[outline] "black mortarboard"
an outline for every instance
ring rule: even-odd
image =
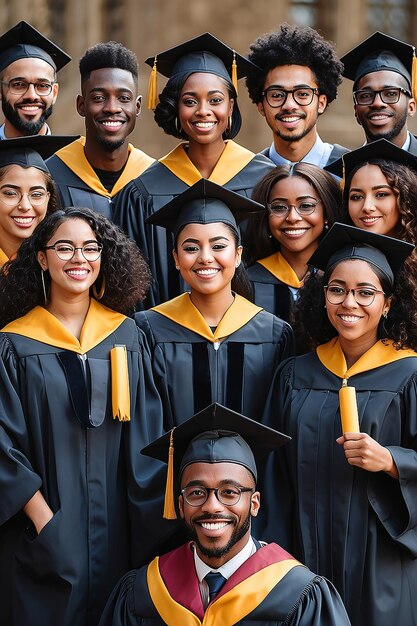
[[[326,170],[342,178],[346,181],[355,168],[372,160],[383,160],[392,161],[409,167],[417,172],[417,157],[389,141],[385,139],[380,139],[363,145],[359,148],[346,153],[339,159],[324,168]]]
[[[175,512],[173,504],[173,472],[180,476],[187,465],[198,462],[209,463],[234,463],[246,467],[253,475],[256,482],[257,476],[256,462],[272,451],[277,449],[292,439],[279,432],[219,404],[214,403],[209,406],[144,448],[141,453],[168,463],[168,473],[166,499],[164,517],[175,518]]]
[[[399,271],[405,260],[414,250],[414,245],[388,236],[374,233],[355,227],[335,222],[307,263],[317,268],[324,271],[343,260],[358,259],[366,261],[382,271],[392,285],[395,274]]]
[[[33,135],[34,136],[21,137],[0,141],[0,168],[5,166],[14,164],[22,166],[34,167],[43,171],[49,173],[45,160],[54,154],[56,151],[79,138],[79,136]]]
[[[415,47],[378,31],[362,42],[341,58],[341,61],[344,65],[343,76],[354,81],[354,89],[356,84],[361,78],[367,74],[383,70],[393,71],[403,76],[408,81],[411,92],[415,81],[412,79],[413,73],[413,65],[415,57]]]
[[[257,66],[208,32],[148,58],[145,62],[153,68],[149,83],[148,102],[148,108],[155,108],[157,101],[156,71],[169,78],[184,76],[197,72],[214,74],[232,82],[237,92],[237,80],[244,77],[250,72],[260,70]]]
[[[57,71],[71,61],[71,57],[31,25],[25,21],[21,21],[16,25],[1,36],[0,37],[0,72],[14,61],[24,58],[38,58],[43,60],[53,67]]]
[[[239,234],[237,223],[252,214],[265,211],[265,207],[261,204],[210,181],[206,179],[201,179],[146,219],[146,223],[156,224],[174,232],[175,236],[184,225],[191,223],[198,223],[205,224],[217,222],[221,222],[229,225]]]

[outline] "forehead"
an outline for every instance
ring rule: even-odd
[[[375,90],[382,89],[388,86],[396,87],[409,88],[406,80],[403,76],[396,72],[387,70],[382,70],[367,74],[360,79],[356,85],[355,89],[371,88]]]
[[[229,227],[225,224],[221,222],[216,222],[212,223],[206,224],[193,223],[185,225],[178,237],[179,241],[183,241],[186,239],[191,238],[201,240],[209,239],[213,237],[224,237],[230,240],[232,237]]]
[[[283,65],[270,69],[266,76],[264,88],[274,85],[290,89],[300,85],[308,85],[313,87],[317,87],[315,76],[311,68],[301,65]]]
[[[227,87],[225,81],[220,77],[214,74],[201,72],[197,72],[190,75],[185,82],[181,91],[181,93],[200,90],[209,91],[217,90],[227,94]]]
[[[119,68],[101,68],[92,71],[87,79],[83,81],[83,91],[89,91],[93,89],[102,89],[108,91],[112,91],[129,90],[135,93],[136,87],[132,73],[126,70]]]
[[[192,481],[199,481],[208,486],[215,486],[226,480],[233,481],[245,486],[249,484],[248,481],[253,481],[253,477],[247,468],[236,463],[209,463],[199,462],[190,464],[185,468],[181,478],[181,486],[183,487]]]
[[[379,279],[372,267],[368,262],[360,259],[347,259],[342,261],[334,268],[329,277],[329,282],[338,280],[345,283],[353,286],[358,284],[365,283],[371,284],[381,290],[381,284]]]
[[[83,242],[89,240],[95,240],[96,236],[90,225],[85,220],[78,218],[72,218],[66,220],[60,225],[50,239],[56,241],[60,239],[63,239],[75,242]]]
[[[7,185],[11,185],[23,187],[31,187],[40,185],[46,188],[46,179],[44,173],[35,167],[24,168],[16,164],[9,166],[3,176],[3,168],[0,169],[0,183],[2,186]]]
[[[385,175],[377,164],[366,163],[356,171],[352,177],[350,187],[354,187],[354,186],[359,184],[363,186],[370,187],[377,185],[389,185],[388,181]]]
[[[291,198],[295,197],[308,195],[312,197],[316,197],[317,193],[312,185],[305,179],[299,176],[290,176],[282,179],[275,183],[271,190],[271,197]]]
[[[24,78],[28,80],[43,78],[42,79],[48,78],[51,82],[55,76],[55,72],[51,65],[50,65],[44,60],[36,58],[26,58],[22,59],[18,59],[5,68],[3,75],[3,80],[9,80],[15,77]]]

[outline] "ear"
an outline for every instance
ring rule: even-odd
[[[178,498],[178,506],[181,519],[184,519],[184,502],[183,497],[181,494]]]
[[[179,260],[178,259],[178,255],[176,250],[173,250],[172,253],[174,258],[175,264],[176,269],[179,270],[180,268]]]
[[[236,266],[240,265],[243,251],[243,245],[242,247],[241,245],[237,247],[236,252]]]
[[[234,98],[230,98],[230,102],[229,113],[228,115],[230,116],[232,115],[235,101]]]
[[[37,258],[38,262],[39,263],[42,270],[46,270],[48,269],[48,265],[46,255],[43,251],[39,251],[37,254]]]
[[[81,117],[85,117],[85,104],[84,97],[81,95],[77,95],[76,104],[76,109],[78,113]]]
[[[384,314],[386,314],[390,311],[392,304],[392,300],[393,300],[391,296],[385,300],[385,305],[383,311]]]
[[[265,113],[264,109],[263,104],[262,102],[258,102],[257,105],[258,110],[260,114],[264,117],[265,117]]]
[[[411,118],[412,117],[415,115],[416,109],[416,101],[412,98],[411,97],[408,103],[408,114]]]
[[[59,89],[59,85],[58,83],[54,83],[52,90],[53,100],[52,99],[52,104],[55,104],[58,94]]]
[[[318,114],[321,115],[325,110],[327,106],[327,95],[323,94],[320,94],[318,97]]]
[[[258,514],[260,507],[260,494],[257,490],[252,494],[251,498],[251,502],[250,513],[252,517],[256,517]]]
[[[139,116],[141,112],[142,101],[142,97],[140,94],[136,99],[135,106],[136,111],[135,113],[137,118]]]

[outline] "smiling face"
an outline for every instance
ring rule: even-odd
[[[258,109],[265,118],[268,125],[276,136],[286,142],[294,142],[316,133],[316,125],[319,114],[324,112],[327,102],[327,96],[323,94],[314,95],[311,104],[305,106],[299,105],[289,93],[282,107],[274,108],[269,105],[265,97],[258,105]],[[314,75],[310,67],[298,65],[284,65],[273,68],[269,71],[265,79],[264,90],[274,87],[286,90],[292,90],[304,87],[319,88]]]
[[[213,74],[205,73],[193,73],[186,80],[181,91],[178,103],[178,113],[182,129],[188,137],[189,142],[208,144],[219,142],[223,143],[223,134],[228,126],[228,119],[232,114],[234,101],[230,97],[225,81]]]
[[[177,239],[177,248],[174,252],[174,258],[183,278],[191,289],[191,293],[195,292],[206,295],[224,293],[231,294],[231,282],[236,269],[236,265],[240,263],[242,251],[242,246],[237,247],[232,232],[225,224],[218,222],[209,224],[187,224],[180,232]]]
[[[77,97],[77,110],[80,115],[85,118],[86,138],[90,146],[95,146],[98,151],[104,150],[111,152],[121,147],[134,128],[136,120],[140,112],[141,97],[137,95],[137,86],[131,73],[126,70],[115,68],[103,68],[91,71],[89,77],[84,80],[82,86],[82,96]]]
[[[190,506],[181,495],[179,501],[180,514],[191,532],[195,541],[199,556],[208,564],[214,567],[218,567],[232,558],[245,546],[249,538],[251,517],[257,515],[260,504],[260,492],[243,492],[238,503],[232,506],[227,506],[219,502],[212,490],[205,504],[198,507]],[[190,486],[203,486],[207,488],[217,488],[226,483],[241,487],[249,487],[255,489],[255,483],[252,474],[243,466],[232,463],[193,463],[185,468],[181,480],[181,489]]]
[[[368,141],[372,141],[383,138],[392,141],[401,148],[407,137],[407,115],[414,116],[416,104],[413,99],[401,93],[399,100],[396,104],[387,104],[382,102],[380,95],[376,95],[374,102],[370,105],[364,106],[355,105],[355,114],[358,122],[363,128]],[[355,90],[368,89],[372,91],[377,91],[389,87],[400,87],[409,91],[409,87],[405,79],[397,72],[382,70],[377,72],[373,72],[362,77],[355,86]]]
[[[13,80],[19,80],[34,83],[49,83],[53,85],[50,95],[40,97],[36,92],[33,84],[29,86],[28,90],[22,95],[13,94],[7,85],[1,85],[2,108],[6,121],[7,136],[32,135],[39,133],[52,112],[52,107],[56,100],[58,92],[58,85],[55,81],[55,72],[51,65],[41,59],[33,58],[24,58],[13,62],[5,69],[2,75],[2,81],[8,83]],[[15,132],[8,126],[7,121],[14,127]]]
[[[54,301],[67,302],[89,297],[89,290],[99,275],[101,262],[100,258],[92,262],[86,261],[79,249],[75,251],[73,258],[68,261],[61,260],[53,249],[38,252],[38,260],[43,270],[48,270],[51,282],[50,302],[52,306]],[[91,243],[97,243],[97,237],[86,220],[76,218],[66,220],[60,225],[47,243],[47,247],[59,243],[66,243],[78,248]]]
[[[11,165],[0,181],[0,246],[9,257],[18,250],[22,241],[30,236],[38,224],[45,216],[48,207],[49,195],[44,174],[35,167],[23,168],[18,165]],[[32,197],[34,204],[30,202],[29,197]],[[24,194],[20,200],[20,194]]]
[[[348,211],[354,225],[372,232],[394,237],[399,226],[400,216],[397,201],[397,195],[389,185],[385,176],[377,164],[366,164],[355,172],[351,180],[349,191]]]
[[[377,329],[382,315],[390,309],[390,300],[382,293],[376,293],[373,303],[368,306],[361,306],[357,304],[351,289],[361,289],[366,294],[376,291],[383,291],[380,280],[371,266],[365,261],[357,259],[341,261],[334,269],[328,279],[328,285],[336,294],[342,289],[349,292],[341,304],[331,304],[326,297],[327,314],[330,322],[338,332],[342,348],[347,345],[349,351],[355,346],[361,346],[364,352],[377,342]]]

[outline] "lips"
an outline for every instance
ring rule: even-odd
[[[122,127],[126,122],[125,120],[117,119],[111,119],[105,118],[107,119],[98,120],[99,124],[103,126],[106,130],[112,132],[120,130]]]
[[[286,236],[291,237],[300,237],[304,235],[309,229],[310,228],[288,228],[286,229],[282,229],[282,231]]]
[[[218,274],[219,271],[220,273],[220,268],[201,268],[194,270],[194,271],[197,275],[205,278],[209,278],[214,276]]]
[[[71,268],[73,269],[65,270],[66,274],[71,278],[75,280],[82,280],[88,276],[89,272],[89,270],[80,268],[79,269]]]
[[[338,316],[341,320],[343,322],[350,325],[355,324],[361,320],[363,316],[351,315],[343,314],[339,314]]]
[[[32,116],[37,114],[45,109],[45,105],[42,103],[38,102],[34,103],[30,103],[23,103],[15,105],[15,109],[16,108],[22,113],[29,116]]]
[[[381,218],[383,216],[374,216],[370,217],[364,217],[360,218],[361,223],[366,227],[368,227],[372,226],[378,222]]]
[[[36,218],[36,216],[27,216],[23,217],[17,216],[11,216],[12,219],[15,224],[19,227],[24,228],[28,228],[32,226]]]

